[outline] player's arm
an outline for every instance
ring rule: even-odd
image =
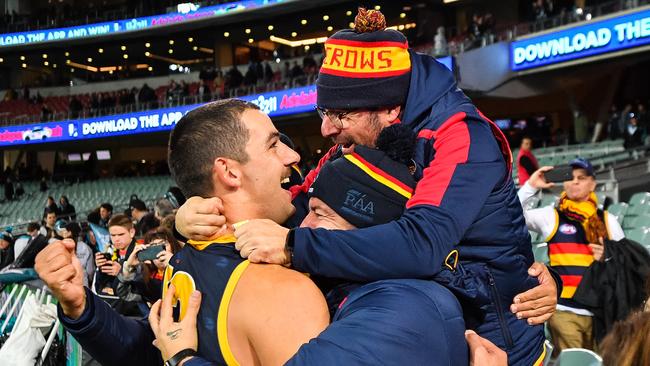
[[[275,365],[284,364],[297,352],[301,345],[320,334],[329,325],[329,315],[324,297],[315,285],[307,276],[280,266],[251,264],[240,280],[232,299],[228,319],[229,329],[238,328],[243,329],[243,335],[251,346],[255,355],[263,365]]]

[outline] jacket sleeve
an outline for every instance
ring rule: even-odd
[[[86,288],[86,307],[79,319],[71,319],[64,315],[62,309],[58,305],[58,317],[65,328],[81,345],[90,355],[103,365],[140,366],[157,366],[163,363],[160,353],[152,344],[155,337],[146,319],[136,319],[125,317],[119,314],[96,295]]]
[[[421,278],[435,275],[442,267],[444,259],[463,237],[470,226],[477,218],[487,198],[496,187],[506,181],[509,173],[501,151],[489,126],[481,123],[468,123],[463,119],[449,121],[433,132],[435,156],[423,173],[423,177],[418,183],[414,195],[407,204],[407,209],[400,219],[386,224],[350,231],[331,231],[316,229],[299,228],[295,230],[293,265],[297,270],[330,277],[359,281],[371,281],[390,278]]]

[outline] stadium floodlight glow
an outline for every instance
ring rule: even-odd
[[[4,59],[0,57],[0,63],[4,62]]]
[[[128,59],[128,54],[124,54],[123,57],[124,59]]]
[[[224,32],[224,37],[229,37],[230,33],[228,32]]]
[[[66,59],[66,64],[70,64],[71,62],[72,61],[68,59],[67,61]]]
[[[307,20],[306,19],[302,19],[301,22],[302,25],[306,25],[307,24]]]
[[[292,37],[296,37],[297,36],[297,32],[292,32],[291,35]]]
[[[48,55],[47,54],[43,54],[42,57],[45,59],[47,59]]]
[[[173,54],[173,49],[169,49],[168,52],[169,54]]]
[[[114,71],[113,70],[109,70],[108,72],[111,76],[112,75]]]
[[[99,48],[98,51],[101,55],[104,51],[103,48]]]
[[[44,61],[44,66],[48,66],[49,64],[49,62],[48,61]]]
[[[253,43],[254,41],[254,39],[253,38],[249,38],[248,41],[248,43]]]
[[[333,27],[332,26],[328,26],[327,29],[327,31],[332,31],[333,29]]]
[[[125,51],[126,50],[126,46],[124,45],[122,45],[121,48],[122,51]]]
[[[74,68],[71,68],[70,71],[72,73],[76,72],[75,71]],[[72,84],[72,81],[71,82]]]
[[[349,28],[352,29],[356,26],[355,25],[354,22],[350,22],[349,24]]]
[[[87,60],[87,62],[92,63],[93,59],[90,57],[88,57]]]
[[[57,64],[53,64],[52,66],[53,68],[57,68]]]
[[[174,40],[169,40],[169,44],[172,45],[174,44]]]
[[[399,25],[398,28],[398,30],[402,31],[402,29],[403,31],[405,27],[404,26],[404,25]]]
[[[251,29],[250,28],[246,28],[245,31],[246,34],[250,34],[251,33]]]
[[[191,37],[189,37],[188,40],[189,43],[193,42],[194,39]]]
[[[273,43],[274,42],[286,45],[292,47],[297,47],[319,43],[324,43],[327,39],[327,37],[323,37],[306,39],[298,41],[292,41],[278,37],[274,36],[271,36],[270,39]]]
[[[193,50],[196,51],[198,50],[198,46],[193,46]]]
[[[172,65],[169,65],[169,69],[172,71],[176,71],[178,69],[178,65],[174,64],[170,64]]]
[[[309,45],[305,45],[304,48],[305,51],[307,51],[311,48],[310,47]]]
[[[153,67],[149,66],[147,69],[149,70],[147,71],[151,71],[149,72],[153,71]]]
[[[405,18],[406,16],[406,14],[404,13],[400,13],[400,18]]]
[[[281,62],[280,58],[276,58],[275,62],[276,60],[276,63],[280,64],[279,63]]]
[[[22,61],[24,61],[26,59],[24,55],[23,57],[21,54],[20,59]]]
[[[272,31],[274,28],[274,26],[272,25],[270,25],[266,28],[270,31]]]
[[[323,15],[323,19],[324,21],[328,21],[329,19],[329,15]]]
[[[67,57],[70,55],[69,52],[66,51],[65,54],[66,58]]]
[[[22,67],[25,68],[27,67],[26,63],[22,63]]]
[[[148,57],[152,54],[148,51],[146,51],[145,54],[146,57]]]
[[[346,13],[347,16],[351,16],[352,15],[352,11],[348,10]]]
[[[373,8],[378,11],[381,9],[381,6],[379,5],[377,5]]]
[[[148,42],[146,42],[145,45],[146,48],[149,48],[150,47],[150,43]]]

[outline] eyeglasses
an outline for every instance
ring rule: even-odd
[[[316,110],[322,120],[326,115],[332,123],[337,129],[342,130],[346,128],[346,127],[343,121],[344,118],[351,113],[355,111],[342,111],[330,110],[320,107],[316,106]]]

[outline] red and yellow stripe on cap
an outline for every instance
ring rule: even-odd
[[[353,78],[378,78],[402,75],[410,71],[411,65],[407,42],[382,41],[370,42],[354,41],[338,39],[328,39],[325,43],[325,57],[320,73]]]
[[[368,162],[359,155],[355,153],[345,154],[343,157],[366,173],[369,176],[378,182],[391,189],[408,199],[410,199],[414,190],[387,173]]]

